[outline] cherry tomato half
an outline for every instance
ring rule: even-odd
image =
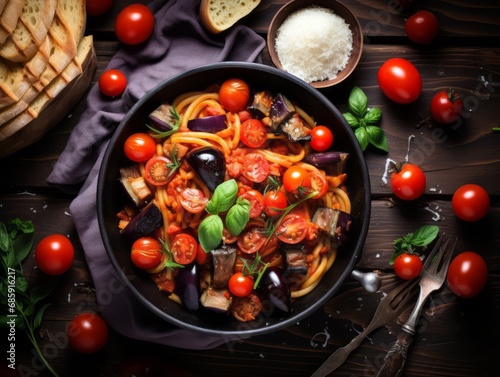
[[[426,10],[422,10],[417,12],[408,18],[405,24],[405,30],[407,35],[410,40],[416,43],[423,44],[428,44],[434,39],[438,32],[439,26],[438,21],[434,14]]]
[[[126,140],[124,144],[124,152],[127,158],[135,162],[145,162],[149,160],[155,154],[156,150],[156,141],[152,137],[147,134],[143,133],[136,133],[129,136]]]
[[[266,237],[264,236],[261,228],[254,226],[247,228],[242,234],[239,235],[237,242],[239,249],[243,252],[247,254],[252,254],[260,250],[262,246],[266,243]]]
[[[288,202],[286,196],[282,191],[278,190],[270,190],[265,193],[264,198],[264,203],[265,211],[266,215],[270,217],[279,215],[288,205]]]
[[[113,0],[86,0],[86,11],[88,16],[98,16],[103,14],[108,11],[111,7],[113,3]]]
[[[111,69],[102,73],[98,81],[99,88],[104,95],[111,97],[116,97],[122,94],[126,88],[127,84],[127,80],[125,76],[121,71],[115,69]]]
[[[283,176],[283,185],[286,191],[294,193],[301,187],[306,188],[311,188],[311,178],[309,172],[305,169],[299,166],[290,166],[285,172]]]
[[[404,163],[399,172],[393,173],[390,180],[390,185],[393,192],[397,197],[403,200],[414,200],[421,196],[424,192],[426,187],[426,178],[424,173],[421,168],[416,165],[409,163]]]
[[[248,153],[245,157],[242,167],[242,175],[249,180],[253,182],[258,183],[262,182],[268,177],[270,168],[268,161],[259,153]]]
[[[317,195],[314,196],[313,199],[318,199],[322,197],[327,193],[328,189],[328,183],[325,174],[319,171],[314,170],[309,172],[310,177],[311,181],[311,186],[313,190],[317,192]]]
[[[420,96],[422,89],[422,80],[420,74],[415,66],[407,60],[402,58],[391,58],[384,63],[380,68],[377,76],[379,85],[382,91],[388,98],[397,103],[404,104],[408,104],[415,101]]]
[[[119,40],[125,44],[134,45],[139,44],[147,40],[153,32],[155,22],[153,13],[148,7],[142,4],[136,3],[125,7],[118,15],[115,21],[115,32]]]
[[[205,208],[209,200],[205,195],[202,190],[197,189],[188,187],[181,192],[180,199],[180,203],[185,210],[191,213],[198,213],[202,212]]]
[[[459,254],[453,259],[449,266],[447,278],[447,283],[450,289],[457,295],[466,298],[474,297],[482,291],[486,285],[488,272],[486,263],[480,255],[471,251],[467,251]]]
[[[53,234],[45,237],[37,244],[35,251],[35,258],[37,266],[45,273],[51,275],[59,275],[67,271],[73,263],[74,259],[74,248],[70,240],[66,236],[58,234]]]
[[[295,213],[291,213],[286,215],[277,227],[276,232],[278,239],[283,242],[290,244],[295,244],[301,242],[305,237],[307,233],[308,229],[307,222],[304,216]]]
[[[146,162],[144,176],[148,183],[157,186],[161,186],[165,185],[173,178],[172,169],[172,161],[168,158],[164,156],[154,156]]]
[[[415,278],[419,276],[422,270],[423,264],[419,256],[415,254],[403,253],[396,257],[394,261],[394,270],[397,275],[401,278],[406,280],[410,280]]]
[[[240,198],[248,200],[250,203],[250,209],[249,218],[255,218],[260,216],[264,209],[264,198],[262,194],[257,190],[252,189],[243,193]]]
[[[84,354],[89,354],[97,352],[106,345],[108,338],[108,328],[104,320],[96,314],[87,312],[78,315],[71,320],[67,330],[67,335],[70,346],[77,351]]]
[[[252,292],[253,288],[254,282],[251,276],[245,275],[241,272],[235,272],[230,278],[228,283],[228,287],[231,293],[235,296],[239,297],[243,297],[247,296]]]
[[[198,244],[194,237],[186,233],[180,233],[175,236],[172,242],[171,248],[171,252],[176,263],[180,264],[185,265],[189,264],[194,261],[197,255],[198,251]]]
[[[444,124],[450,124],[458,120],[463,109],[463,102],[459,95],[452,91],[443,90],[435,94],[431,101],[430,105],[431,115],[434,120],[439,123]]]
[[[258,148],[262,146],[267,140],[267,131],[265,126],[260,120],[256,119],[248,119],[241,124],[240,140],[248,147],[251,148]]]
[[[163,253],[162,254],[163,247],[161,243],[156,239],[151,237],[142,237],[133,242],[131,250],[131,259],[134,265],[139,268],[144,269],[152,269],[158,266],[161,262]]]
[[[456,190],[452,198],[452,207],[455,215],[464,221],[471,222],[477,221],[483,218],[488,212],[490,204],[490,199],[486,190],[481,186],[474,184],[465,184]]]
[[[326,126],[319,125],[311,129],[311,138],[310,145],[314,150],[319,152],[328,150],[331,146],[333,144],[334,138],[332,131]]]
[[[234,113],[244,110],[250,98],[250,89],[248,85],[245,81],[235,78],[224,81],[220,88],[219,93],[219,100],[223,107],[228,111]]]

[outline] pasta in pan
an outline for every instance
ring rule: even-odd
[[[312,147],[315,124],[313,116],[283,96],[264,91],[254,93],[253,102],[248,88],[241,107],[236,111],[228,111],[227,94],[222,92],[223,85],[212,90],[186,93],[159,107],[150,117],[156,121],[144,133],[155,142],[150,158],[137,161],[138,175],[122,178],[126,185],[140,187],[145,191],[136,201],[140,208],[128,208],[120,213],[120,227],[125,230],[138,211],[152,203],[161,213],[161,224],[154,233],[137,236],[130,254],[135,265],[149,272],[160,290],[167,292],[172,299],[184,305],[189,301],[189,309],[197,310],[199,304],[207,307],[207,295],[218,295],[226,301],[225,309],[240,321],[253,320],[262,309],[262,301],[269,299],[269,292],[263,292],[259,284],[269,270],[280,271],[287,287],[280,287],[286,294],[283,310],[287,311],[290,302],[312,291],[335,261],[338,247],[345,241],[349,230],[351,205],[345,183],[347,176],[341,167],[345,156],[338,152],[316,152]],[[175,288],[178,276],[193,265],[197,265],[200,295],[194,304]],[[286,115],[275,113],[276,101],[284,101],[288,108]],[[146,238],[158,240],[152,246],[143,246]],[[224,258],[217,257],[218,250],[223,250]],[[242,295],[242,287],[246,284],[247,290]]]

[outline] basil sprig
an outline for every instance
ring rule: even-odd
[[[349,112],[342,114],[354,131],[356,137],[363,151],[371,144],[378,149],[385,152],[388,152],[388,148],[387,139],[383,130],[377,125],[381,121],[382,111],[378,108],[368,108],[368,99],[364,92],[358,87],[353,87],[349,96],[348,102]]]
[[[409,233],[401,238],[396,239],[394,242],[394,252],[389,262],[390,265],[393,265],[396,258],[403,253],[416,254],[418,255],[420,250],[424,250],[437,236],[439,232],[439,227],[435,225],[425,225],[418,228],[414,233]]]
[[[220,213],[226,212],[225,221],[226,226],[230,233],[235,236],[239,235],[248,223],[250,210],[250,202],[245,199],[237,198],[238,186],[235,180],[231,179],[217,186],[205,209],[210,215],[205,218],[200,224],[198,228],[198,239],[204,251],[209,252],[217,247],[222,240],[224,225]]]

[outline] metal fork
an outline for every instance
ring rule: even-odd
[[[408,308],[408,304],[415,295],[416,291],[417,279],[411,281],[407,281],[393,289],[380,302],[376,310],[372,320],[368,326],[345,346],[338,349],[315,371],[312,377],[322,377],[326,376],[342,365],[350,353],[360,345],[363,339],[367,336],[374,330],[393,321],[402,313],[404,309]]]
[[[396,377],[400,375],[403,369],[406,360],[408,349],[412,341],[412,338],[416,331],[416,324],[424,304],[431,293],[441,287],[445,279],[450,262],[457,242],[457,237],[450,243],[450,237],[443,234],[439,239],[432,251],[427,258],[424,264],[420,280],[420,287],[418,299],[416,304],[406,323],[402,327],[403,331],[399,334],[396,342],[388,352],[385,358],[382,366],[376,377]]]

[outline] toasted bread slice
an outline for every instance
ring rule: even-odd
[[[217,34],[229,28],[242,18],[247,15],[259,5],[260,0],[201,0],[199,11],[201,23],[208,31],[214,34]]]
[[[76,77],[71,82],[60,85],[55,80],[53,90],[57,86],[58,95],[54,97],[49,96],[45,91],[37,96],[36,105],[33,101],[27,109],[5,124],[0,126],[0,157],[6,156],[39,140],[47,131],[58,123],[63,117],[67,115],[68,110],[76,104],[83,96],[91,83],[97,64],[95,52],[92,41],[93,40],[83,39],[78,52],[79,59],[86,53],[81,64],[83,73]],[[37,118],[32,115],[37,113]]]
[[[4,43],[9,36],[15,29],[17,25],[18,20],[22,12],[23,7],[25,3],[25,0],[5,0],[5,4],[3,9],[0,15],[0,45]]]
[[[27,0],[23,8],[15,29],[8,37],[0,48],[0,56],[14,62],[25,62],[32,59],[45,39],[54,17],[56,8],[57,0]]]
[[[28,89],[32,85],[38,80],[28,71],[25,68],[21,63],[9,63],[0,59],[0,109],[10,105],[20,99]]]

